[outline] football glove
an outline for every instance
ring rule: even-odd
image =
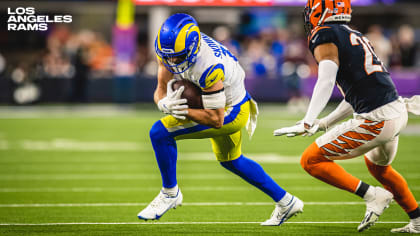
[[[176,91],[174,90],[173,89],[173,83],[174,83],[178,80],[176,79],[172,79],[168,81],[167,86],[167,96],[170,94],[172,94]]]
[[[280,136],[285,135],[288,137],[294,137],[299,135],[304,136],[311,136],[320,130],[319,120],[315,120],[314,124],[310,127],[309,125],[304,123],[303,120],[296,122],[296,125],[288,127],[281,128],[276,130],[274,130],[273,135],[276,136]]]
[[[167,96],[158,101],[158,109],[164,113],[167,114],[174,116],[175,118],[185,120],[188,113],[188,110],[187,99],[182,99],[181,96],[184,90],[184,86],[181,86],[179,89],[175,90],[172,89],[172,83],[176,81],[173,79],[168,82],[167,87]]]

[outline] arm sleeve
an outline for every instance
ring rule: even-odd
[[[199,80],[200,87],[203,89],[206,89],[212,87],[214,84],[220,80],[222,80],[223,81],[225,76],[224,72],[224,68],[223,64],[219,64],[221,63],[209,66],[205,71],[204,71]]]
[[[328,128],[352,114],[354,111],[351,105],[343,99],[341,103],[339,104],[335,110],[325,117],[320,120],[320,123],[324,124],[326,129],[327,128]]]
[[[338,65],[334,62],[330,60],[323,60],[319,63],[318,74],[318,79],[314,89],[310,103],[306,114],[304,118],[304,122],[310,125],[312,125],[323,109],[324,109],[330,98],[335,84],[337,71],[338,71]]]

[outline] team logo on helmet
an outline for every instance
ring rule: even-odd
[[[183,73],[194,64],[200,47],[201,35],[198,25],[194,18],[186,14],[178,13],[169,17],[163,24],[160,29],[155,41],[155,50],[158,57],[169,71],[175,74]]]
[[[351,7],[350,0],[308,0],[303,13],[305,30],[308,36],[314,28],[328,22],[349,22],[351,19]]]

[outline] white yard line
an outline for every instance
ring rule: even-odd
[[[134,142],[128,142],[120,141],[122,142],[110,141],[85,141],[69,139],[61,139],[57,138],[50,141],[30,140],[24,140],[20,143],[20,147],[25,150],[36,151],[55,151],[60,150],[83,151],[137,151],[142,150],[145,148],[138,143]]]
[[[14,106],[0,106],[0,119],[49,119],[53,118],[55,119],[59,118],[68,119],[69,117],[76,118],[93,118],[116,117],[126,116],[135,117],[137,112],[133,105],[60,105],[54,106],[24,106],[20,107]]]
[[[103,207],[126,206],[145,206],[149,204],[148,202],[146,203],[52,203],[18,204],[0,204],[0,208],[17,208],[38,207],[40,208],[45,207]],[[184,203],[181,205],[188,206],[270,206],[275,204],[271,202],[191,202],[189,203]],[[305,205],[365,205],[364,200],[359,202],[305,202]]]
[[[26,192],[134,192],[132,191],[139,192],[157,192],[160,190],[158,186],[154,187],[143,187],[135,188],[131,187],[109,188],[91,187],[93,188],[86,187],[64,188],[52,188],[48,187],[44,188],[0,188],[0,193],[2,192],[6,193],[7,192],[13,193]],[[183,187],[182,190],[185,191],[249,191],[253,187],[234,187],[236,186],[230,187],[200,187]]]
[[[30,181],[41,180],[147,180],[160,179],[161,177],[158,173],[152,174],[57,174],[53,173],[51,174],[0,174],[0,180],[5,181],[30,180]],[[182,174],[178,175],[179,179],[198,180],[205,180],[209,179],[211,180],[230,179],[234,176],[227,172],[226,173],[202,174]],[[309,175],[305,173],[284,173],[280,174],[272,174],[271,177],[284,180],[287,179],[297,180],[302,179],[310,179]],[[406,179],[420,179],[420,173],[412,172],[403,174]],[[357,177],[362,178],[368,178],[372,176],[367,173],[361,174],[355,173]]]
[[[61,138],[57,138],[50,140],[33,140],[29,139],[11,143],[11,142],[0,138],[0,150],[7,150],[11,149],[31,151],[78,151],[87,152],[110,151],[152,151],[151,145],[149,146],[142,145],[136,142],[120,141],[89,141]],[[287,156],[274,153],[250,153],[246,155],[260,163],[271,163],[294,164],[299,164],[300,156]],[[210,152],[188,152],[184,153],[180,152],[177,158],[182,161],[209,161],[214,162],[216,161],[214,153]],[[350,160],[346,160],[346,163],[362,163],[363,159],[359,158],[355,158]]]
[[[0,223],[0,226],[45,226],[66,225],[201,225],[224,224],[259,224],[262,222],[161,222],[155,221],[157,222],[73,222],[51,223]],[[361,221],[302,221],[296,222],[290,221],[284,223],[287,224],[359,224]],[[404,221],[380,221],[375,224],[398,224],[409,223]]]
[[[45,187],[41,188],[0,188],[0,193],[34,193],[38,192],[42,193],[59,192],[65,192],[63,193],[72,192],[78,192],[82,193],[91,192],[154,192],[159,191],[159,187],[157,186],[155,187],[137,187],[139,188],[131,187],[110,188],[92,187],[84,187],[62,188]],[[190,187],[182,187],[183,191],[243,191],[249,191],[254,188],[251,186],[247,187],[227,186],[211,187],[194,186]],[[292,191],[331,191],[335,189],[329,186],[321,187],[299,186],[301,187],[287,187],[287,190]],[[410,189],[416,191],[420,190],[420,186],[411,186]]]
[[[28,180],[32,181],[37,180],[146,180],[161,179],[161,176],[157,173],[155,174],[0,174],[0,180]],[[182,174],[177,177],[180,179],[194,179],[198,180],[209,179],[230,179],[233,177],[228,173],[223,173],[219,174]],[[285,174],[281,175],[272,175],[272,177],[277,177],[285,179],[306,179],[308,175],[300,174]]]
[[[87,152],[110,151],[136,151],[134,152],[142,151],[150,149],[151,152],[151,147],[143,145],[137,142],[121,141],[88,141],[71,139],[61,138],[57,138],[49,140],[23,140],[15,142],[10,142],[6,140],[0,138],[0,150],[9,150],[13,149],[15,150],[38,151],[78,151]]]

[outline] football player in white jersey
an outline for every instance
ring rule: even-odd
[[[158,219],[168,210],[181,205],[183,198],[182,194],[178,186],[176,174],[177,150],[176,141],[184,139],[200,139],[209,138],[216,158],[225,168],[239,176],[265,193],[275,201],[275,208],[270,218],[261,225],[280,225],[292,216],[303,211],[303,202],[280,187],[263,169],[258,163],[241,154],[241,143],[242,129],[246,126],[249,136],[255,130],[258,111],[257,104],[245,90],[244,81],[245,74],[235,57],[221,44],[201,32],[194,18],[186,14],[174,14],[167,19],[161,27],[155,41],[155,50],[159,61],[158,78],[158,84],[154,95],[154,99],[159,109],[168,115],[155,123],[149,132],[156,158],[161,174],[163,187],[157,197],[144,209],[137,215],[141,220]],[[202,91],[203,109],[193,109],[188,107],[186,99],[181,99],[184,86],[174,91],[171,86],[176,79],[188,80],[200,87]]]

